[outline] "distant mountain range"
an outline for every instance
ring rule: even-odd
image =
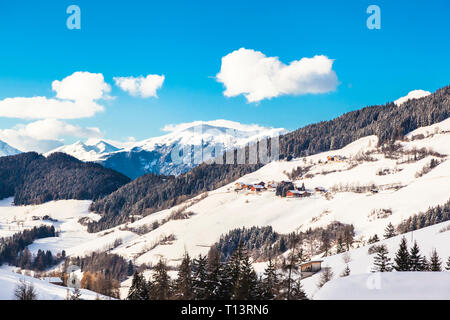
[[[22,152],[12,147],[6,143],[2,141],[0,141],[0,157],[2,156],[6,156],[15,155],[20,153]]]
[[[221,154],[225,151],[238,148],[263,138],[286,133],[286,129],[278,128],[267,128],[254,125],[245,125],[235,122],[223,120],[199,121],[183,124],[170,129],[169,134],[123,145],[119,143],[107,142],[103,140],[87,142],[77,142],[73,144],[60,147],[45,154],[47,156],[56,152],[63,152],[83,161],[97,162],[108,168],[111,168],[124,174],[133,179],[145,174],[152,173],[166,175],[177,175],[187,172],[197,165],[216,156],[216,151]]]

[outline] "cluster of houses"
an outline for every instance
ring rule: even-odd
[[[309,197],[314,194],[323,194],[328,193],[326,189],[322,187],[315,187],[313,190],[309,189],[305,189],[303,185],[302,187],[291,190],[286,191],[286,197],[289,198],[294,198],[298,197],[300,198],[305,197]]]
[[[261,181],[261,182],[252,184],[241,182],[236,182],[234,191],[238,191],[247,190],[256,193],[267,191],[275,191],[280,184],[284,184],[288,183],[292,184],[294,188],[287,191],[285,196],[288,198],[297,198],[308,197],[314,194],[323,194],[328,193],[326,189],[322,187],[316,187],[313,189],[306,189],[304,185],[300,187],[295,187],[290,181],[283,181],[279,183],[273,181],[266,183]]]
[[[269,190],[270,191],[275,191],[278,185],[278,184],[274,182],[270,182],[266,183],[262,181],[258,183],[251,184],[240,182],[236,182],[235,187],[235,191],[248,190],[254,192],[261,192]]]
[[[335,155],[333,156],[327,156],[327,162],[339,162],[345,160],[345,158],[339,155]]]

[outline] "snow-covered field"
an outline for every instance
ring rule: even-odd
[[[68,289],[69,288],[52,284],[46,281],[14,272],[9,268],[2,267],[0,270],[0,300],[14,300],[14,292],[18,284],[22,281],[29,285],[33,286],[37,295],[37,300],[64,300],[68,297]],[[98,298],[103,299],[107,298],[96,293],[85,289],[80,290],[81,295],[80,298],[84,300],[94,300]],[[69,295],[73,293],[72,288]]]
[[[320,300],[450,300],[450,272],[396,272],[394,273],[382,273],[360,274],[338,279],[328,283],[316,294],[315,299]]]
[[[288,180],[287,173],[298,167],[309,168],[309,177],[293,182],[299,185],[304,183],[307,189],[322,187],[330,191],[328,195],[317,193],[308,198],[278,198],[272,190],[257,194],[247,191],[234,192],[235,182],[211,192],[205,197],[198,196],[196,201],[190,200],[176,207],[158,212],[131,223],[93,234],[88,233],[85,226],[79,223],[80,218],[100,219],[98,214],[88,212],[90,201],[65,200],[46,203],[41,205],[14,207],[11,199],[0,200],[0,238],[40,224],[52,224],[60,232],[59,237],[38,240],[29,247],[33,253],[39,249],[50,250],[55,254],[64,250],[70,256],[82,256],[94,251],[104,251],[109,249],[138,264],[153,264],[164,256],[170,265],[177,265],[186,249],[192,256],[207,253],[211,245],[219,240],[220,236],[235,228],[271,225],[275,231],[284,233],[327,225],[334,221],[354,224],[357,240],[364,240],[376,233],[381,236],[386,225],[390,222],[396,225],[404,219],[430,207],[445,203],[450,197],[450,118],[443,122],[429,127],[418,129],[408,135],[411,139],[399,142],[405,151],[425,147],[444,155],[443,158],[428,156],[421,160],[407,162],[408,156],[403,156],[399,159],[390,159],[376,149],[377,137],[371,136],[363,138],[341,149],[289,161],[273,162],[237,181],[250,183]],[[414,232],[414,237],[424,249],[423,253],[430,254],[431,248],[436,247],[442,258],[450,255],[450,232],[439,233],[442,224]],[[352,250],[350,266],[353,275],[367,273],[373,258],[367,255],[367,247]],[[187,220],[169,220],[154,230],[143,234],[137,234],[131,230],[166,220],[173,211],[189,204],[186,210],[195,213]],[[375,185],[379,193],[364,193],[332,191],[339,187],[351,187]],[[325,264],[329,264],[338,275],[344,267],[341,254],[325,258]],[[316,275],[303,281],[308,295],[314,296],[318,279]],[[419,177],[415,174],[429,163],[432,158],[437,158],[442,162],[428,173]],[[376,218],[370,213],[381,209],[389,209],[392,213],[383,218]],[[399,237],[385,241],[392,255],[398,245]],[[327,161],[327,157],[336,155],[346,158],[340,161]],[[364,152],[370,152],[371,161],[361,161]],[[36,220],[46,215],[59,221]],[[425,138],[412,140],[416,134],[423,134]],[[174,237],[169,241],[160,241],[169,235]],[[385,170],[388,174],[378,175],[379,170]],[[118,238],[122,243],[117,245]]]
[[[378,245],[383,243],[387,246],[389,253],[388,257],[393,261],[401,240],[404,235],[410,249],[416,240],[420,248],[421,254],[429,258],[433,249],[436,249],[445,267],[445,262],[450,255],[450,229],[444,232],[441,231],[450,226],[450,222],[448,221],[391,238],[375,243]],[[378,280],[378,276],[371,273],[375,254],[369,255],[368,252],[369,245],[363,247],[351,250],[349,253],[350,261],[348,265],[351,271],[351,275],[361,275],[361,277],[352,278],[355,282],[355,294],[360,290],[362,295],[368,289],[364,280],[371,276],[369,280],[369,289],[379,284],[377,281],[381,281],[381,287],[385,283],[386,293],[391,290],[394,295],[398,287],[402,287],[406,290],[413,288],[420,290],[420,280],[415,288],[413,283],[408,287],[404,286],[401,281],[405,278],[400,279],[397,285],[390,284],[398,277],[400,272],[392,272],[393,276],[387,276]],[[333,280],[329,283],[333,289],[336,281],[336,287],[351,285],[346,282],[351,280],[340,280],[340,275],[345,268],[346,262],[344,261],[345,253],[322,258],[322,266],[331,268],[334,275]],[[320,272],[308,278],[302,280],[302,285],[309,297],[314,299],[319,298],[331,298],[332,294],[336,300],[341,298],[334,292],[330,292],[322,295],[322,290],[327,291],[325,285],[320,292],[317,286],[320,278]],[[441,280],[446,282],[447,291],[442,293],[441,298],[450,298],[450,271],[446,275],[442,276]],[[433,293],[437,288],[434,282],[430,281],[425,292]],[[427,275],[435,272],[425,272],[421,279],[425,280]],[[257,266],[260,270],[264,268],[264,263]],[[352,293],[348,293],[348,298],[351,299]],[[367,292],[366,298],[372,298]],[[436,279],[431,274],[430,279]],[[376,282],[373,285],[370,281]],[[388,299],[392,296],[385,296]],[[342,294],[342,299],[346,296]],[[365,295],[360,297],[364,299]],[[374,297],[378,294],[374,293]]]

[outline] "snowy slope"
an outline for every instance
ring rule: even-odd
[[[6,143],[2,141],[0,141],[0,157],[3,156],[8,156],[18,154],[22,152],[12,147]]]
[[[53,225],[62,232],[59,237],[39,240],[29,247],[34,252],[41,248],[57,253],[64,249],[68,255],[76,256],[109,249],[127,259],[131,259],[137,264],[153,264],[163,257],[173,266],[177,265],[186,249],[192,257],[207,253],[211,245],[219,240],[220,236],[235,228],[271,225],[275,231],[286,233],[296,230],[325,226],[334,221],[354,224],[358,244],[376,233],[380,236],[389,221],[396,225],[404,219],[430,207],[445,203],[450,197],[450,133],[447,120],[428,128],[420,128],[409,134],[409,139],[398,142],[405,153],[415,149],[428,148],[443,155],[439,157],[431,155],[417,161],[411,160],[411,155],[403,154],[394,159],[387,156],[377,148],[377,136],[365,137],[341,149],[289,161],[275,161],[237,181],[249,183],[288,180],[287,173],[298,167],[309,168],[308,175],[293,181],[298,185],[304,184],[308,190],[319,186],[326,188],[329,196],[317,193],[308,198],[294,199],[277,197],[272,190],[257,194],[247,191],[234,192],[234,183],[187,201],[173,208],[154,213],[139,220],[94,234],[89,234],[84,226],[79,223],[80,218],[100,219],[98,214],[88,212],[90,201],[64,200],[34,206],[12,207],[12,199],[0,200],[0,236],[8,236],[26,228],[44,223]],[[442,258],[450,255],[450,232],[439,233],[440,229],[448,223],[413,232],[425,254],[429,255],[432,248],[436,247]],[[350,265],[353,274],[367,273],[372,265],[372,257],[367,255],[367,247],[351,250],[352,261]],[[137,228],[145,226],[149,227],[168,219],[171,213],[184,206],[189,206],[186,210],[195,213],[188,219],[167,221],[154,230],[143,234],[134,232]],[[336,274],[340,274],[345,265],[340,254],[325,258],[325,263],[332,267]],[[313,296],[317,290],[318,275],[302,280],[308,295]],[[433,158],[442,162],[431,171],[421,176],[416,175]],[[354,187],[372,185],[380,191],[374,194],[368,192],[356,193]],[[396,250],[400,237],[385,240],[391,254]],[[389,209],[393,212],[384,218],[373,217],[372,210]],[[46,215],[56,218],[59,222],[37,221],[31,217]],[[327,156],[340,155],[344,160],[327,161]],[[116,239],[122,239],[122,244],[112,247]],[[412,138],[418,134],[424,134],[423,139]],[[174,236],[170,241],[162,241],[167,236]],[[387,170],[387,174],[379,175],[380,170]],[[263,269],[264,265],[255,264],[256,268]],[[370,159],[364,158],[369,151]],[[343,186],[349,190],[339,190]]]
[[[350,258],[349,267],[351,271],[351,275],[360,275],[362,276],[343,281],[336,280],[345,267],[344,257],[346,253],[323,258],[322,266],[326,266],[331,267],[334,274],[334,279],[330,283],[330,287],[323,287],[320,291],[317,286],[320,277],[320,273],[308,278],[302,280],[303,287],[308,295],[314,299],[339,299],[334,289],[349,286],[353,286],[355,291],[354,294],[361,293],[361,298],[377,298],[378,293],[371,293],[367,292],[367,282],[363,282],[370,276],[369,281],[370,288],[376,286],[385,289],[386,299],[395,297],[387,295],[398,292],[397,288],[401,286],[407,291],[408,287],[400,282],[396,285],[391,281],[407,281],[408,275],[403,279],[399,278],[398,272],[393,276],[389,276],[379,279],[377,275],[373,275],[371,271],[375,254],[369,255],[368,252],[369,245],[350,251]],[[437,251],[442,260],[445,262],[450,255],[450,230],[444,231],[450,225],[449,221],[411,232],[378,242],[377,245],[382,243],[386,245],[392,262],[401,240],[404,235],[407,240],[409,249],[416,240],[423,255],[429,257],[433,249]],[[445,293],[441,292],[440,298],[449,298],[450,290],[448,284],[450,273],[442,277],[429,275],[434,272],[427,272],[422,277],[422,282],[419,277],[417,286],[414,286],[414,291],[420,290],[420,287],[427,278],[445,280],[447,290]],[[438,283],[430,281],[427,290],[421,290],[425,293],[430,294],[431,298],[433,290],[439,288]],[[340,297],[354,298],[353,293],[348,293],[348,296],[342,295]],[[352,285],[348,282],[356,281]],[[259,266],[260,270],[264,266]],[[421,294],[417,292],[414,294]]]
[[[207,197],[187,209],[195,213],[190,219],[169,221],[155,230],[139,237],[114,251],[130,258],[135,258],[138,263],[151,263],[163,256],[169,259],[169,263],[177,264],[185,249],[194,255],[207,253],[210,245],[219,239],[220,235],[234,228],[271,225],[277,231],[283,233],[317,227],[324,226],[335,220],[355,225],[357,236],[361,239],[366,239],[376,233],[381,234],[389,221],[395,225],[412,215],[429,207],[444,203],[450,198],[450,162],[447,155],[441,164],[423,177],[415,176],[430,160],[431,156],[412,163],[396,164],[398,160],[388,159],[377,153],[372,154],[376,161],[363,162],[354,167],[349,162],[323,163],[328,155],[336,154],[350,156],[364,150],[373,150],[376,145],[376,137],[366,137],[342,149],[313,156],[306,158],[306,164],[301,158],[290,162],[283,161],[271,163],[239,180],[249,183],[274,180],[278,181],[288,179],[284,172],[289,172],[294,168],[315,163],[309,172],[315,176],[297,181],[298,185],[305,182],[306,188],[323,187],[330,189],[337,185],[361,186],[375,184],[380,190],[377,194],[349,192],[331,192],[332,198],[327,200],[323,195],[317,194],[305,199],[288,199],[275,196],[274,192],[266,192],[259,194],[243,191],[235,193],[234,183],[209,193]],[[402,142],[405,149],[426,145],[441,153],[450,154],[450,134],[444,132],[422,140]],[[150,215],[130,225],[130,227],[137,227],[159,221],[169,216],[175,208]],[[385,218],[377,219],[370,214],[376,209],[391,209],[393,214]],[[175,241],[149,249],[153,243],[164,237],[172,234],[176,237]],[[381,176],[376,173],[385,168],[395,170],[390,174]],[[396,186],[402,186],[397,191]],[[323,160],[319,165],[318,160]]]
[[[360,274],[334,280],[328,283],[313,297],[318,300],[450,300],[450,290],[449,286],[450,280],[450,272],[391,272],[393,273]]]
[[[127,143],[109,143],[102,140],[98,141],[79,142],[50,151],[46,155],[56,152],[65,152],[83,161],[94,161],[123,173],[132,178],[148,173],[153,173],[169,175],[173,174],[177,175],[186,172],[202,162],[210,159],[215,155],[214,148],[221,153],[227,150],[243,146],[249,143],[265,137],[274,136],[287,132],[283,129],[266,128],[255,125],[245,125],[235,122],[223,120],[199,121],[175,126],[165,129],[172,132],[160,137],[156,137],[137,142]]]
[[[10,268],[0,268],[0,300],[14,300],[14,291],[18,284],[22,281],[34,287],[37,294],[37,300],[65,300],[67,297],[67,288],[49,283],[43,280],[13,272]],[[81,299],[86,300],[95,300],[98,296],[101,300],[107,298],[89,290],[81,289]]]

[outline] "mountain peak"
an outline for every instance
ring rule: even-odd
[[[14,148],[5,142],[4,142],[0,140],[0,156],[6,156],[15,155],[21,153],[19,150]]]
[[[125,143],[111,143],[107,140],[91,139],[84,143],[80,141],[71,145],[63,146],[48,153],[59,152],[65,152],[83,161],[94,161],[119,171],[131,177],[136,177],[146,173],[155,173],[168,175],[184,173],[198,164],[191,163],[193,154],[184,154],[182,163],[175,163],[172,158],[172,152],[181,146],[209,147],[218,145],[224,151],[241,147],[251,142],[267,137],[283,134],[287,132],[284,128],[268,128],[253,124],[248,125],[226,120],[221,119],[210,121],[197,121],[165,126],[162,130],[169,133],[162,136],[150,138],[142,141]],[[201,156],[204,162],[213,157],[213,154],[206,153]]]

